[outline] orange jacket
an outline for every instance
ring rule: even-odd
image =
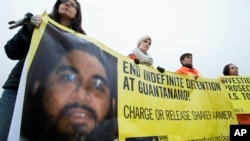
[[[198,70],[194,68],[192,69],[191,69],[187,67],[183,66],[177,70],[176,73],[180,74],[189,75],[195,76],[199,76],[199,74]]]
[[[240,125],[250,125],[250,114],[236,114],[237,118],[238,121]]]

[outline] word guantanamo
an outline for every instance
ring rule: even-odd
[[[195,89],[196,90],[222,91],[221,90],[220,83],[218,82],[198,81],[194,79],[187,79],[180,77],[172,75],[170,75],[162,73],[155,73],[151,71],[145,70],[141,72],[139,67],[135,66],[132,65],[126,62],[123,63],[124,67],[123,71],[125,74],[129,74],[133,76],[134,77],[125,76],[123,85],[123,89],[128,89],[126,90],[134,91],[134,86],[138,86],[138,92],[145,95],[163,98],[171,99],[186,100],[190,100],[189,98],[190,94],[189,90]],[[137,80],[135,77],[139,78],[141,78]]]

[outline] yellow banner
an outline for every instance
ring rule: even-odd
[[[118,107],[118,113],[120,140],[129,140],[134,138],[145,137],[157,140],[171,140],[175,141],[192,140],[229,140],[229,124],[237,124],[236,118],[224,86],[216,79],[204,79],[200,78],[196,80],[192,77],[188,76],[182,76],[169,72],[161,73],[154,69],[141,65],[135,65],[134,63],[127,60],[119,60],[118,66],[119,82]]]
[[[226,87],[228,96],[232,103],[235,111],[237,113],[249,114],[250,112],[250,77],[248,76],[223,76],[219,77],[224,83]]]
[[[19,96],[25,94],[23,102],[22,116],[22,120],[20,124],[16,124],[14,129],[20,129],[20,135],[16,132],[10,131],[17,139],[10,136],[12,140],[19,140],[19,138],[26,140],[58,140],[63,139],[69,141],[73,139],[84,141],[91,140],[112,140],[117,139],[121,141],[149,140],[154,141],[175,141],[222,140],[229,141],[229,128],[230,124],[237,124],[236,117],[225,86],[219,79],[212,79],[198,78],[197,80],[192,77],[180,75],[170,72],[161,73],[156,69],[139,64],[135,64],[133,60],[113,50],[94,39],[88,36],[77,33],[51,20],[45,12],[42,16],[43,20],[42,26],[34,31],[29,53],[26,61],[23,73],[19,92]],[[14,114],[13,119],[18,119],[21,114]],[[20,107],[15,106],[15,112]],[[22,101],[19,97],[16,101]]]

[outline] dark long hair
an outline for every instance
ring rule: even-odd
[[[230,65],[233,65],[233,63],[228,63],[230,64],[225,65],[223,69],[223,73],[225,76],[229,76],[230,74]]]
[[[87,34],[86,33],[82,28],[82,19],[81,8],[80,3],[76,0],[75,1],[77,5],[76,9],[77,11],[76,16],[73,20],[72,23],[71,28],[76,31],[83,34]],[[52,19],[58,22],[60,21],[60,16],[58,12],[59,6],[61,4],[61,0],[57,0],[54,6],[53,5],[53,9],[52,11],[49,15]]]

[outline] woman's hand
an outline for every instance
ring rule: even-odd
[[[41,17],[42,16],[37,15],[36,16],[32,16],[30,22],[31,23],[33,23],[31,24],[35,26],[35,28],[39,28],[41,25],[43,21]]]

